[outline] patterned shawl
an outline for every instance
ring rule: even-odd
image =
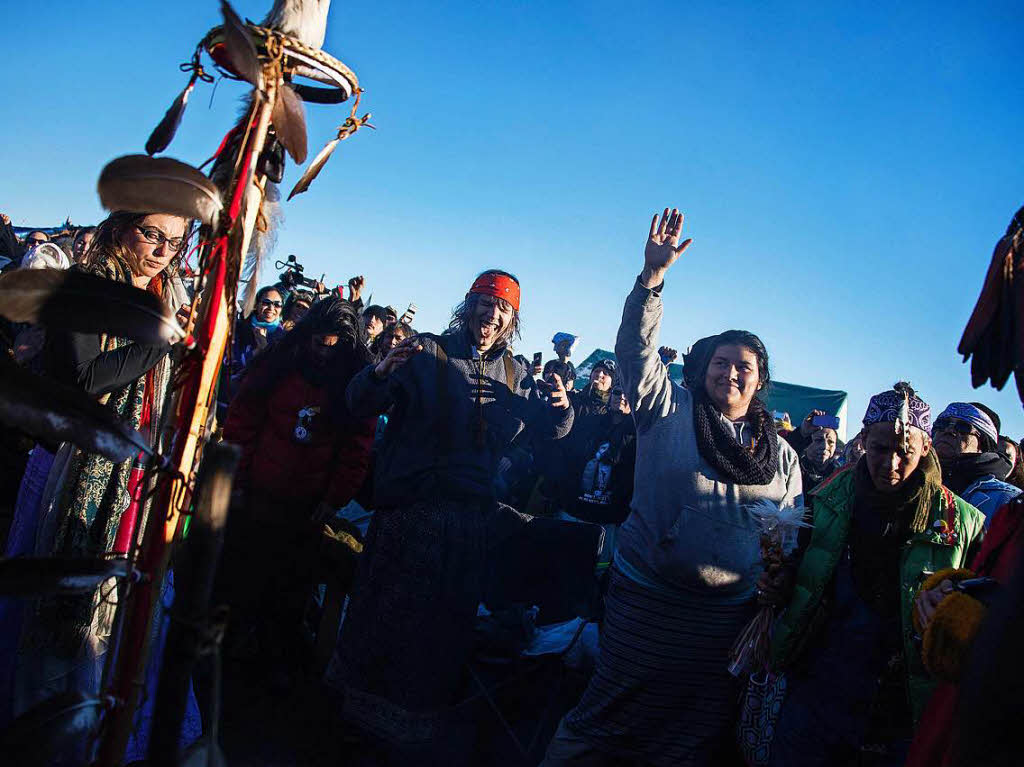
[[[50,554],[59,557],[100,557],[112,550],[120,521],[130,502],[128,482],[133,460],[116,463],[102,456],[74,448],[71,453],[62,485],[55,494],[56,532]],[[37,646],[52,646],[56,641],[58,653],[76,655],[88,634],[109,635],[117,602],[114,584],[105,582],[92,596],[52,598],[40,601],[34,636],[29,641]],[[155,437],[169,378],[169,359],[165,356],[151,372],[100,398],[122,421],[136,429],[140,428],[148,378],[153,388],[152,433]],[[127,263],[116,256],[108,256],[90,267],[88,271],[113,280],[130,283],[133,275]],[[102,351],[112,351],[133,342],[120,337],[102,337]],[[150,289],[174,303],[177,297],[171,290],[162,291],[162,281]]]

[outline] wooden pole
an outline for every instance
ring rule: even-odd
[[[241,265],[246,250],[235,251],[231,244],[238,241],[240,249],[248,246],[258,211],[247,209],[242,220],[227,218],[211,244],[210,280],[204,290],[197,330],[197,346],[192,353],[202,356],[198,378],[188,382],[176,399],[176,417],[179,424],[188,424],[187,431],[175,435],[172,464],[177,475],[165,480],[148,517],[137,566],[143,578],[130,589],[124,608],[127,616],[124,638],[119,647],[112,687],[116,702],[109,716],[97,761],[98,767],[117,767],[121,764],[145,681],[152,629],[166,573],[172,543],[179,532],[189,500],[210,417],[233,314],[226,282],[228,261],[235,260]],[[239,147],[240,157],[249,159],[229,187],[232,191],[245,190],[252,183],[264,184],[255,177],[255,169],[267,138],[280,74],[268,84],[256,114],[255,127],[248,142]],[[226,248],[216,244],[227,234]]]

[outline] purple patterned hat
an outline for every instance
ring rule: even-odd
[[[931,415],[930,406],[916,395],[913,389],[906,382],[899,382],[890,390],[877,394],[871,398],[863,421],[865,427],[878,423],[901,423],[918,428],[927,434],[931,435]]]

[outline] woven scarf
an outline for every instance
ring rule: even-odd
[[[75,449],[70,459],[64,484],[55,497],[57,524],[51,555],[62,557],[100,557],[112,550],[122,516],[129,504],[128,481],[131,470],[132,459],[116,463],[100,455]],[[106,635],[112,626],[117,594],[108,582],[91,595],[40,600],[38,615],[28,642],[37,646],[56,646],[57,651],[66,656],[76,656],[88,634]],[[123,422],[137,430],[141,425],[147,377],[143,376],[99,399]],[[132,271],[123,260],[115,256],[110,256],[88,268],[90,272],[117,281],[130,283]],[[150,379],[158,393],[162,394],[168,382],[167,370],[168,362],[166,356],[156,366]],[[101,344],[103,351],[112,351],[132,341],[106,335]],[[152,417],[159,419],[162,396],[154,396]],[[161,296],[161,281],[148,289]]]
[[[693,413],[698,451],[707,462],[732,482],[743,485],[767,485],[773,480],[778,470],[778,438],[772,417],[758,398],[752,400],[747,415],[749,424],[753,430],[753,440],[750,448],[745,447],[736,440],[734,433],[723,423],[720,412],[703,391],[697,391],[693,399]]]

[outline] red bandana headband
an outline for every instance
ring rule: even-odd
[[[469,291],[469,294],[476,294],[487,295],[503,299],[511,305],[514,311],[518,312],[520,307],[520,286],[515,280],[508,276],[492,273],[485,273],[476,279]]]

